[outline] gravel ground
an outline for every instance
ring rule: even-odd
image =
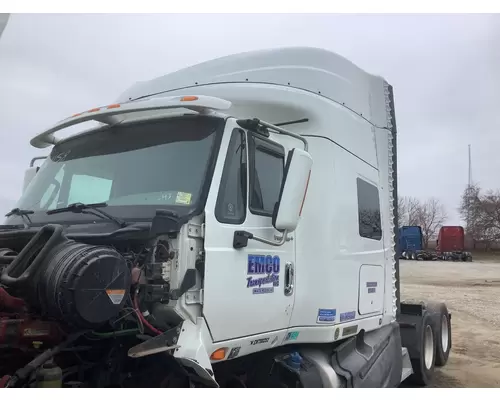
[[[433,387],[500,387],[500,261],[475,261],[471,263],[434,261],[400,261],[401,295],[403,300],[432,300],[445,302],[452,315],[452,351],[447,365],[436,371]]]

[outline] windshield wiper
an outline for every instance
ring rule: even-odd
[[[30,214],[34,214],[34,210],[29,210],[17,208],[15,208],[8,212],[5,216],[5,217],[9,217],[13,215],[20,216],[26,224],[29,227],[32,223],[31,219],[29,216]]]
[[[111,215],[100,209],[102,207],[106,207],[109,205],[105,202],[99,203],[86,204],[78,202],[70,204],[66,207],[57,208],[52,210],[47,211],[48,215],[66,212],[82,213],[87,214],[91,214],[99,217],[105,219],[107,219],[114,222],[122,228],[128,225],[125,221],[117,217]],[[87,211],[91,209],[93,211]]]

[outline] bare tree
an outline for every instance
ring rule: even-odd
[[[463,194],[461,204],[459,210],[463,220],[466,222],[466,229],[467,235],[473,239],[474,247],[477,242],[482,242],[488,251],[492,244],[500,240],[500,191],[490,191],[483,193],[477,184],[466,189]]]
[[[421,227],[423,236],[424,246],[427,247],[430,239],[435,236],[440,228],[446,221],[448,217],[445,207],[437,198],[429,198],[426,202],[419,204],[416,214],[416,225]]]
[[[401,226],[413,226],[418,224],[417,218],[421,204],[419,200],[413,197],[405,196],[401,196],[398,200],[398,218],[399,216],[398,225]]]

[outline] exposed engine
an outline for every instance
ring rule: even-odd
[[[115,241],[112,245],[90,243],[69,239],[60,225],[45,225],[25,245],[15,249],[0,249],[0,387],[42,387],[53,386],[78,387],[87,386],[96,387],[151,386],[155,371],[147,369],[151,362],[144,364],[144,358],[132,359],[126,355],[129,350],[170,328],[169,321],[181,321],[178,316],[158,320],[152,310],[156,307],[161,312],[165,313],[161,306],[169,303],[172,298],[170,287],[170,268],[176,252],[170,249],[168,240],[150,239]],[[164,357],[154,362],[162,364],[172,364],[172,360]],[[155,385],[161,387],[164,374]],[[148,383],[141,383],[144,378]]]

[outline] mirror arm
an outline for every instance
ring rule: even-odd
[[[255,236],[251,233],[246,231],[235,231],[233,241],[233,248],[237,249],[246,247],[248,244],[248,239],[252,239],[262,243],[277,247],[281,246],[286,243],[288,234],[289,233],[285,230],[282,235],[281,239],[278,241],[274,241],[259,237]]]

